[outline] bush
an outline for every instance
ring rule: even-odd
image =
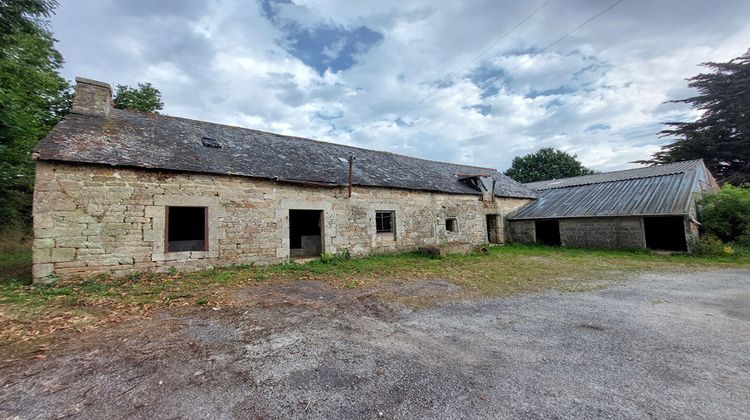
[[[744,245],[750,245],[750,187],[735,187],[726,183],[719,192],[705,197],[701,202],[699,208],[699,217],[704,233],[711,235],[726,243],[738,243]]]
[[[345,261],[350,259],[351,257],[349,250],[345,250],[335,254],[331,253],[325,253],[321,255],[320,260],[322,263],[329,264],[335,264],[339,262]]]
[[[726,245],[720,239],[712,235],[708,234],[701,237],[696,243],[693,249],[693,254],[700,256],[722,256],[727,255],[724,253]]]

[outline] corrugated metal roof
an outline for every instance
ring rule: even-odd
[[[318,185],[341,186],[348,184],[348,158],[351,154],[356,158],[353,168],[353,181],[355,185],[386,187],[480,195],[481,191],[462,181],[461,174],[479,174],[496,179],[495,195],[508,197],[531,198],[536,196],[532,190],[492,169],[419,159],[381,151],[377,151],[188,119],[112,109],[108,117],[89,116],[70,113],[37,145],[35,157],[39,159],[182,171],[236,175],[272,179],[281,181],[314,183]],[[217,144],[212,147],[204,147],[204,137]]]
[[[659,171],[652,170],[649,176],[631,177],[622,175],[622,171],[610,178],[620,178],[616,180],[601,181],[597,183],[574,181],[572,185],[563,187],[559,186],[539,190],[537,200],[523,207],[511,215],[509,219],[534,219],[586,217],[659,215],[679,215],[688,214],[695,193],[705,192],[716,188],[716,182],[700,160],[679,163],[665,169],[661,175],[653,175]],[[601,175],[600,179],[610,179],[604,174],[596,174]],[[682,168],[681,172],[675,173],[676,168]]]
[[[682,173],[692,170],[702,164],[702,161],[699,159],[651,166],[626,170],[617,171],[574,177],[542,181],[523,184],[535,190],[541,190],[553,188],[561,188],[579,185],[597,184],[598,183],[625,180]]]

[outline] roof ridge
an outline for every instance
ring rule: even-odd
[[[642,167],[606,172],[563,178],[559,178],[522,184],[530,188],[537,186],[548,187],[544,189],[563,188],[589,184],[600,184],[625,180],[630,179],[643,179],[687,172],[695,169],[696,164],[704,159],[694,159],[690,160],[650,165]],[[586,181],[607,175],[620,174],[654,168],[681,165],[689,165],[682,170],[669,173],[662,173],[635,175],[630,177],[626,177],[610,179],[604,179],[599,181],[587,182]],[[557,187],[553,185],[557,183],[561,183],[565,182],[565,184]]]
[[[304,141],[333,145],[352,149],[385,154],[411,159],[434,163],[445,164],[488,170],[493,172],[500,173],[496,168],[487,167],[435,160],[411,156],[392,152],[385,150],[371,149],[339,143],[331,141],[326,141],[297,136],[278,133],[240,126],[214,122],[164,114],[156,114],[148,113],[136,110],[128,110],[116,109],[119,111],[146,117],[162,117],[198,123],[225,127],[233,129],[245,130],[253,132]]]

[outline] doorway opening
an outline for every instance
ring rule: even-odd
[[[558,220],[535,220],[536,243],[551,246],[561,246],[559,224]]]
[[[323,210],[289,210],[290,257],[295,258],[319,257],[322,252]]]
[[[684,220],[682,216],[670,217],[644,217],[643,220],[646,243],[647,248],[659,250],[680,251],[687,251],[687,246],[685,232]]]
[[[491,214],[486,216],[487,236],[489,244],[490,243],[498,244],[501,243],[501,233],[499,229],[499,216]]]

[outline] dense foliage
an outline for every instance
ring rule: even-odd
[[[750,246],[750,187],[735,187],[726,183],[717,194],[708,195],[702,200],[700,208],[700,220],[703,232],[716,237],[725,242],[733,242],[743,245]]]
[[[575,155],[571,155],[565,152],[551,148],[542,148],[538,152],[514,158],[510,167],[504,174],[517,181],[524,183],[592,174],[594,171],[585,167],[577,160]]]
[[[152,113],[158,113],[157,110],[162,110],[164,105],[161,99],[161,94],[159,90],[154,87],[149,83],[138,83],[137,87],[135,88],[124,85],[117,85],[113,101],[115,108],[135,110]]]
[[[62,56],[54,47],[54,41],[44,19],[51,15],[57,3],[51,0],[0,0],[0,227],[10,224],[26,224],[30,221],[34,174],[34,167],[31,154],[38,140],[43,137],[68,109],[71,97],[69,83],[58,74],[63,62]]]
[[[708,62],[701,64],[713,71],[709,73],[702,73],[689,79],[688,86],[697,90],[699,95],[671,102],[691,104],[693,108],[703,111],[701,117],[692,122],[667,122],[667,127],[659,134],[677,137],[676,141],[663,147],[661,151],[654,155],[650,163],[664,163],[701,158],[712,171],[719,182],[737,185],[750,181],[750,49],[744,55],[725,63]]]

